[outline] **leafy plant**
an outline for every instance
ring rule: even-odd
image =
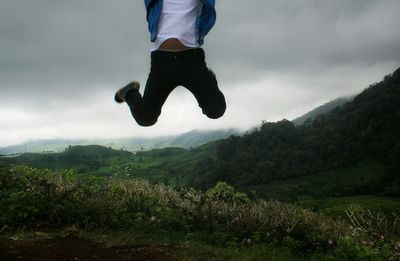
[[[16,166],[0,172],[0,227],[3,231],[7,227],[11,229],[55,226],[75,227],[89,231],[98,230],[118,230],[135,229],[147,234],[180,234],[186,240],[195,240],[221,247],[233,248],[237,246],[267,245],[288,248],[294,251],[328,251],[345,256],[369,256],[374,257],[380,254],[390,257],[395,255],[397,246],[391,238],[393,234],[398,232],[398,219],[390,225],[376,215],[364,215],[352,209],[352,220],[356,225],[351,229],[348,223],[339,219],[333,219],[289,203],[284,203],[273,200],[252,202],[245,194],[236,192],[233,187],[225,183],[219,183],[205,193],[192,189],[183,189],[179,192],[166,185],[155,185],[143,180],[106,178],[81,181],[71,171],[54,172],[47,170],[40,170],[27,167]],[[385,231],[384,239],[375,237]]]

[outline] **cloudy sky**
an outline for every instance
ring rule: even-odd
[[[33,0],[0,0],[0,146],[19,143],[29,139],[122,137],[131,136],[151,136],[180,133],[194,129],[214,129],[234,127],[244,129],[257,125],[263,120],[276,121],[284,118],[292,119],[336,97],[356,94],[400,66],[400,0],[217,0],[218,23],[207,37],[204,47],[208,64],[217,74],[220,86],[226,97],[228,107],[225,116],[218,120],[211,120],[202,115],[194,98],[183,88],[177,88],[168,99],[157,124],[149,128],[140,127],[134,122],[126,105],[118,105],[112,100],[116,89],[133,80],[140,80],[144,86],[149,70],[149,51],[151,47],[147,30],[142,0]]]

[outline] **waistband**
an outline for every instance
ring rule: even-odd
[[[156,50],[151,52],[151,57],[152,63],[156,63],[164,61],[182,61],[191,59],[196,58],[204,59],[204,52],[202,48],[193,48],[189,49],[180,51],[176,51]]]

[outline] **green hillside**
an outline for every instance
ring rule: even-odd
[[[299,126],[286,120],[274,123],[263,122],[259,128],[240,136],[233,136],[194,148],[169,147],[131,152],[97,145],[83,146],[70,146],[61,153],[28,153],[15,157],[0,157],[0,235],[5,234],[14,241],[28,230],[35,235],[48,235],[37,229],[51,230],[62,229],[56,235],[75,235],[99,240],[103,243],[120,245],[145,244],[155,245],[163,244],[182,252],[177,260],[396,260],[400,255],[400,200],[400,94],[400,68],[379,83],[373,84],[353,100],[327,113],[318,115]],[[195,144],[203,139],[194,133],[174,142]],[[10,243],[0,238],[3,245]]]
[[[341,97],[328,102],[320,106],[301,116],[291,121],[296,125],[302,125],[307,121],[312,121],[316,116],[327,113],[338,107],[342,106],[346,103],[352,101],[354,97]]]
[[[237,134],[240,132],[235,129],[223,129],[221,130],[194,130],[179,135],[175,135],[155,137],[139,137],[125,138],[103,139],[79,139],[77,140],[61,139],[37,140],[29,141],[19,145],[15,145],[2,148],[0,146],[0,154],[7,155],[25,153],[62,152],[69,146],[85,146],[94,144],[112,148],[115,149],[123,149],[129,151],[137,151],[168,147],[180,147],[188,149],[200,146],[213,141],[226,138],[233,134]]]
[[[327,113],[319,115],[300,126],[295,126],[292,122],[285,120],[274,123],[263,122],[259,128],[242,136],[237,136],[189,149],[170,147],[133,153],[99,146],[71,146],[63,153],[33,154],[24,154],[18,157],[5,159],[12,163],[56,170],[63,169],[72,169],[81,177],[98,176],[117,176],[121,178],[145,178],[154,183],[165,183],[178,187],[187,186],[204,189],[214,186],[219,181],[224,181],[256,198],[272,198],[288,201],[296,201],[324,197],[339,197],[361,195],[400,196],[400,179],[398,175],[400,160],[400,71],[398,70],[391,75],[387,76],[382,82],[371,85],[352,101]],[[190,133],[175,143],[191,140],[192,145],[200,137],[199,133]]]
[[[144,178],[154,183],[162,183],[172,185],[179,187],[187,185],[187,180],[192,174],[193,169],[199,161],[204,159],[215,153],[217,146],[221,142],[217,141],[189,150],[181,148],[172,147],[170,148],[156,149],[148,151],[137,152],[133,158],[113,166],[112,172],[116,173],[120,176],[125,177],[137,177]]]
[[[6,158],[7,161],[16,164],[22,164],[34,167],[51,169],[55,170],[66,169],[72,169],[79,173],[84,173],[98,171],[110,165],[112,161],[127,159],[131,158],[133,154],[129,152],[120,150],[115,150],[97,145],[92,145],[88,146],[71,146],[66,149],[65,152],[57,153],[44,153],[40,154],[32,153],[26,153],[16,157],[10,158]]]
[[[263,122],[257,130],[247,133],[241,137],[233,136],[223,141],[218,148],[215,158],[210,158],[199,162],[189,183],[192,186],[200,187],[204,189],[211,187],[218,181],[225,181],[237,187],[244,188],[252,188],[258,193],[285,199],[307,195],[317,197],[321,193],[326,196],[347,195],[374,194],[396,196],[400,196],[400,179],[398,175],[400,168],[400,68],[379,83],[374,84],[367,88],[352,101],[325,114],[319,115],[302,126],[295,126],[292,122],[285,120],[274,123]]]
[[[21,165],[21,164],[44,169],[59,170],[64,170],[68,169],[73,170],[81,177],[86,178],[93,176],[97,177],[112,176],[117,176],[121,178],[145,178],[150,181],[156,183],[164,183],[179,186],[187,185],[187,180],[197,162],[215,153],[217,147],[220,142],[216,141],[198,147],[193,149],[188,149],[173,147],[143,151],[133,153],[121,150],[116,150],[97,145],[83,146],[71,146],[67,148],[65,152],[57,153],[26,153],[16,157],[2,159],[6,162]]]
[[[353,207],[367,209],[373,212],[378,213],[383,213],[389,216],[400,211],[400,201],[398,198],[390,197],[384,197],[368,195],[359,195],[361,196],[339,197],[334,197],[318,199],[314,199],[302,200],[297,203],[301,206],[305,207],[314,211],[319,211],[329,216],[339,216],[345,218],[346,216],[346,210]]]
[[[241,190],[253,195],[256,198],[274,198],[287,201],[296,201],[304,199],[317,198],[323,198],[333,196],[338,197],[342,196],[372,194],[376,195],[391,194],[390,191],[382,191],[380,184],[385,184],[386,176],[387,166],[378,161],[370,160],[364,160],[348,167],[307,175],[285,179],[276,180],[268,183],[241,187]],[[389,190],[389,184],[386,184]]]
[[[120,260],[131,260],[133,252],[140,248],[146,251],[162,246],[179,255],[166,259],[162,258],[153,260],[395,260],[398,255],[398,242],[400,231],[397,218],[399,212],[394,212],[387,216],[360,208],[349,209],[352,215],[350,219],[332,217],[303,208],[299,205],[270,200],[251,201],[245,194],[237,192],[234,188],[225,183],[220,183],[205,192],[189,189],[175,190],[171,187],[160,184],[152,184],[142,179],[121,179],[110,177],[85,181],[79,179],[70,171],[50,171],[21,166],[15,166],[8,168],[0,169],[0,250],[2,257],[6,254],[6,260],[20,260],[21,254],[16,251],[26,249],[43,249],[34,246],[45,245],[45,254],[59,238],[66,238],[65,242],[79,240],[85,247],[80,248],[69,260],[110,259],[97,258],[98,251],[107,250],[118,257],[111,260],[119,260],[119,248],[113,246],[129,246],[127,257]],[[367,203],[396,204],[396,202],[383,201],[377,197],[361,198],[357,201]],[[338,204],[337,199],[324,202],[311,203],[327,207]],[[101,249],[93,251],[93,240],[105,244]],[[23,259],[44,260],[35,254],[25,255]],[[172,148],[168,153],[177,156],[182,152]],[[167,152],[153,151],[154,157]],[[346,199],[342,197],[341,204],[345,204]],[[90,255],[84,255],[88,250],[92,250]],[[90,243],[81,239],[91,239]]]

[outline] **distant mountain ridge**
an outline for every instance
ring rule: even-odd
[[[89,145],[83,146],[80,145],[76,146],[68,146],[63,152],[57,153],[24,153],[16,157],[4,158],[8,163],[21,164],[39,168],[56,170],[65,169],[73,169],[78,173],[87,172],[99,169],[100,168],[108,166],[113,160],[119,160],[129,158],[131,158],[134,154],[130,152],[122,150],[116,150],[98,145]]]
[[[0,157],[0,167],[14,164],[19,165],[25,165],[37,168],[56,170],[54,171],[68,170],[72,171],[78,176],[85,179],[86,178],[112,176],[139,178],[144,178],[155,183],[159,183],[172,184],[177,187],[185,185],[187,179],[191,174],[192,169],[198,161],[214,154],[218,144],[223,140],[217,140],[192,149],[188,149],[176,147],[170,147],[139,151],[134,153],[123,150],[117,150],[99,145],[88,145],[68,146],[63,152],[53,153],[25,153],[11,157]]]
[[[400,197],[400,179],[398,175],[400,168],[400,68],[378,83],[372,84],[352,100],[325,113],[315,116],[305,124],[296,126],[293,122],[286,120],[273,123],[263,122],[259,127],[239,136],[231,135],[225,139],[220,139],[192,149],[159,147],[160,149],[138,151],[134,153],[97,146],[71,146],[61,153],[39,154],[28,153],[20,156],[0,159],[15,164],[24,164],[40,168],[61,169],[71,169],[82,177],[115,175],[125,177],[135,177],[146,178],[152,182],[169,184],[179,187],[186,186],[204,189],[211,187],[219,181],[224,181],[256,197],[293,201],[314,198],[368,195]],[[203,141],[202,134],[209,138],[212,134],[193,131],[170,139],[170,143],[180,144],[186,146]],[[151,143],[160,146],[166,143],[161,138]]]
[[[21,144],[4,147],[0,147],[0,155],[5,155],[25,153],[58,152],[64,151],[68,146],[87,145],[100,145],[117,149],[122,149],[130,151],[148,150],[152,149],[168,147],[179,147],[187,149],[200,146],[212,141],[227,138],[232,135],[240,134],[239,130],[233,128],[224,130],[212,130],[208,131],[200,130],[193,130],[182,134],[147,138],[143,137],[122,138],[108,139],[59,139],[37,140],[28,141]],[[341,97],[328,102],[291,121],[297,126],[303,124],[308,120],[312,120],[317,116],[331,111],[336,108],[340,107],[354,99],[354,95],[347,97]]]
[[[197,147],[212,141],[226,138],[234,134],[239,134],[239,130],[235,129],[227,129],[225,130],[211,130],[207,131],[203,130],[194,130],[178,135],[165,136],[148,138],[139,137],[107,139],[95,139],[91,140],[87,139],[60,139],[38,140],[29,141],[19,145],[16,145],[0,148],[0,154],[5,155],[32,152],[30,153],[51,152],[63,152],[68,146],[85,145],[101,145],[106,147],[110,147],[114,149],[123,149],[129,151],[137,151],[168,147],[180,147],[188,149],[195,147]]]
[[[291,121],[296,125],[296,126],[304,124],[307,120],[312,120],[317,116],[322,114],[327,113],[338,107],[340,107],[354,99],[354,96],[351,96],[347,97],[341,97],[328,102],[324,104],[297,118]]]

